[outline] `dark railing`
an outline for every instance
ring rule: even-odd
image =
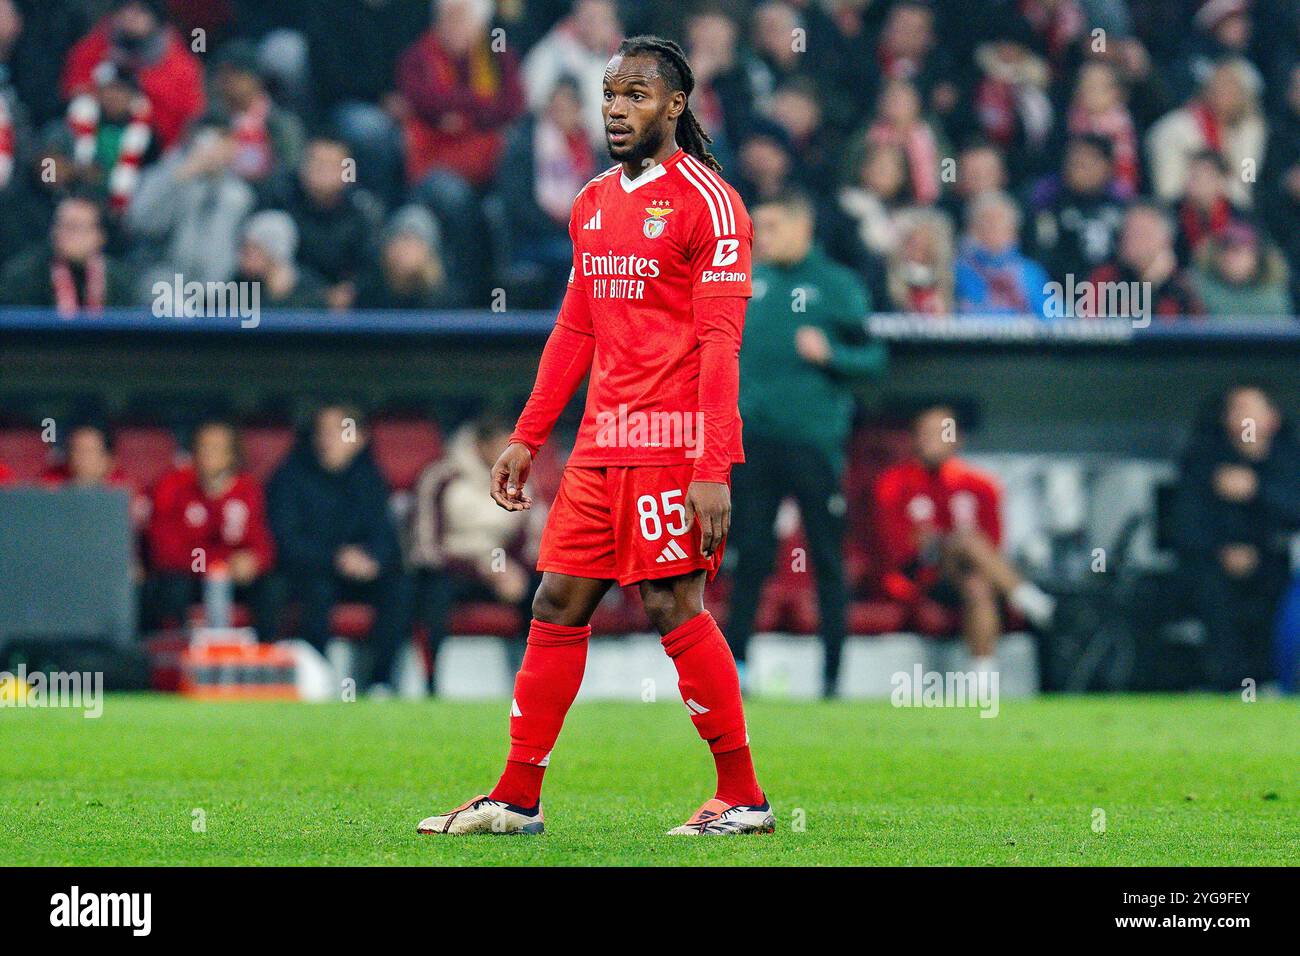
[[[252,334],[473,336],[543,337],[554,324],[553,310],[510,311],[470,310],[431,312],[378,310],[339,312],[263,309],[253,319],[238,316],[158,317],[146,308],[106,310],[103,314],[63,317],[47,309],[0,309],[0,332],[108,332]],[[880,313],[866,319],[867,328],[881,339],[898,342],[1009,343],[1053,343],[1095,345],[1160,340],[1260,343],[1300,343],[1300,319],[1284,317],[1274,319],[1238,318],[1070,319],[1045,320],[1031,316],[930,316]]]

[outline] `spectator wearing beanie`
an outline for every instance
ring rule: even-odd
[[[1191,274],[1193,289],[1208,316],[1229,319],[1239,317],[1270,318],[1287,324],[1293,321],[1286,265],[1279,252],[1263,242],[1256,229],[1246,223],[1234,223],[1207,241]]]
[[[378,260],[362,277],[357,287],[356,307],[363,309],[413,309],[428,310],[453,308],[463,305],[463,297],[447,276],[440,252],[440,235],[437,223],[426,209],[417,205],[409,205],[397,211],[390,220],[383,234]]]
[[[238,270],[236,276],[237,281],[260,283],[260,305],[275,308],[323,308],[326,304],[325,289],[320,279],[297,264],[295,259],[298,243],[298,232],[293,220],[287,213],[277,210],[267,210],[251,216],[243,228]]]

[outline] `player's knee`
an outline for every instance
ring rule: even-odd
[[[642,601],[646,614],[652,625],[661,634],[667,634],[703,610],[702,604],[697,607],[687,596],[671,589],[650,587],[642,589]]]
[[[535,593],[531,608],[533,618],[541,622],[566,626],[580,626],[583,622],[576,619],[580,616],[570,595],[565,592],[550,585],[544,580]]]

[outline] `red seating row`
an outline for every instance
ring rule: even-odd
[[[440,428],[431,420],[412,418],[383,418],[374,420],[371,429],[373,453],[382,472],[396,491],[412,489],[424,467],[443,453]],[[146,425],[129,425],[114,429],[115,460],[133,487],[146,492],[159,478],[185,456],[171,428]],[[8,465],[19,482],[35,482],[54,462],[53,450],[36,427],[0,427],[0,461]],[[240,428],[246,468],[260,481],[265,482],[292,448],[296,432],[288,425],[251,425]]]
[[[880,575],[872,503],[874,483],[880,472],[907,454],[909,439],[905,430],[865,427],[852,437],[843,487],[848,507],[845,553],[846,578],[850,593],[867,596],[850,604],[848,616],[849,633],[870,635],[909,629],[932,635],[950,635],[958,625],[949,610],[929,602],[912,609],[881,598],[877,585]],[[442,454],[442,434],[434,421],[412,417],[379,417],[371,423],[372,448],[378,464],[395,491],[412,489],[424,467]],[[789,561],[779,561],[761,599],[756,629],[815,634],[818,624],[811,566],[796,571]],[[115,430],[116,458],[130,481],[138,489],[147,489],[184,455],[172,431],[161,426],[123,426]],[[259,480],[267,480],[294,445],[295,433],[288,425],[258,424],[240,429],[246,468]],[[36,480],[51,463],[51,449],[36,428],[0,428],[0,460],[8,464],[20,481]],[[470,604],[457,609],[451,622],[453,633],[513,634],[518,626],[514,610],[489,604]],[[621,633],[649,629],[637,600],[633,599],[603,604],[592,624],[597,633]],[[540,500],[549,500],[558,488],[563,456],[554,453],[538,457],[530,480]],[[370,629],[369,610],[362,605],[340,605],[335,612],[335,633],[360,638]],[[724,576],[710,588],[710,604],[724,621],[728,586]],[[778,553],[787,555],[804,544],[800,530],[784,538]]]

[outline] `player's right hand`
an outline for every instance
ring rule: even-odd
[[[533,500],[523,490],[531,467],[532,457],[527,447],[519,443],[511,443],[501,454],[492,468],[490,493],[493,500],[501,507],[508,511],[528,510],[531,506]]]

